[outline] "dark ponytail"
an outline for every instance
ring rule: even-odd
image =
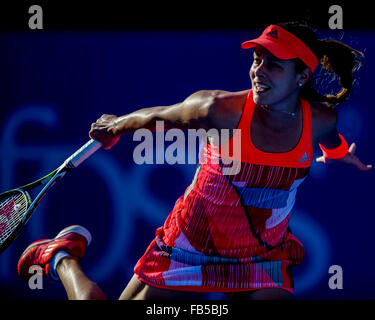
[[[353,85],[354,79],[353,73],[361,67],[361,58],[364,54],[339,41],[333,40],[319,40],[315,32],[309,26],[295,22],[288,22],[286,23],[278,23],[278,25],[293,34],[304,42],[313,52],[317,57],[321,64],[322,68],[329,72],[335,73],[338,77],[341,89],[336,95],[322,95],[313,88],[312,83],[312,79],[302,87],[301,92],[302,97],[312,101],[326,102],[329,107],[335,107],[345,101],[349,96]],[[296,59],[296,71],[301,72],[307,67],[300,59]]]
[[[320,44],[320,61],[323,68],[328,71],[333,72],[338,75],[341,88],[341,91],[334,95],[326,95],[325,97],[327,102],[335,106],[344,102],[350,94],[354,80],[354,76],[353,73],[360,68],[361,64],[360,56],[364,56],[362,52],[358,51],[343,43],[335,40],[318,40]]]

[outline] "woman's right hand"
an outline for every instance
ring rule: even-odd
[[[108,150],[114,146],[118,142],[120,135],[118,128],[118,122],[115,121],[119,118],[114,115],[103,114],[96,122],[91,125],[91,129],[89,135],[92,139],[96,140],[102,143],[104,149]]]

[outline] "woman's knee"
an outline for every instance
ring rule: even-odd
[[[106,300],[106,297],[103,291],[98,287],[96,283],[92,282],[89,282],[85,284],[85,285],[81,290],[76,293],[76,299],[79,300]]]

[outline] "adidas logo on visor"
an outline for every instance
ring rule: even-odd
[[[266,36],[276,39],[278,39],[278,33],[276,28],[275,30],[271,31],[266,34]]]

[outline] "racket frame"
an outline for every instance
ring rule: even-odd
[[[8,195],[18,192],[22,193],[26,199],[27,206],[26,212],[20,222],[4,242],[0,246],[0,254],[17,238],[34,211],[40,202],[44,197],[52,186],[68,172],[75,168],[95,152],[103,145],[99,142],[91,139],[84,145],[64,161],[58,168],[41,178],[31,183],[27,184],[15,189],[10,190],[0,194],[0,200]],[[32,201],[28,191],[41,185],[45,185]]]
[[[31,197],[27,191],[21,188],[17,188],[5,192],[1,194],[0,195],[0,200],[3,198],[9,197],[13,194],[21,194],[24,198],[26,206],[26,212],[24,216],[19,223],[11,233],[4,241],[1,245],[0,248],[0,254],[17,238],[24,226],[26,222],[30,216],[32,212],[28,215],[29,208],[32,203]]]

